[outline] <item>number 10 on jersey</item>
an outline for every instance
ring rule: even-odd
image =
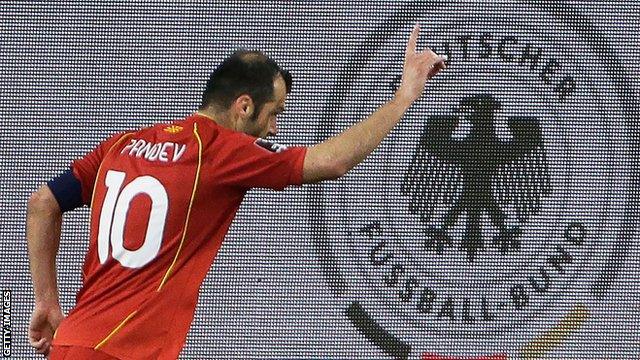
[[[165,188],[159,180],[152,176],[139,176],[122,188],[126,176],[124,172],[109,170],[104,178],[107,191],[101,210],[98,232],[98,251],[100,263],[104,264],[108,258],[110,247],[112,256],[123,266],[130,268],[139,268],[147,264],[155,258],[160,250],[165,222],[168,208],[168,196]],[[143,243],[141,247],[136,250],[129,250],[124,247],[124,235],[127,216],[132,200],[137,196],[142,194],[147,195],[151,201],[151,208]]]

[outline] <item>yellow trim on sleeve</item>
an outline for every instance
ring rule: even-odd
[[[166,282],[172,271],[176,263],[184,243],[189,222],[191,212],[196,193],[199,180],[200,173],[202,161],[202,141],[198,132],[197,123],[194,123],[193,133],[199,145],[198,150],[198,163],[193,187],[188,209],[181,240],[180,244],[173,261],[167,270],[157,290],[158,293],[162,288]]]
[[[138,310],[134,311],[130,314],[114,329],[99,343],[93,349],[97,350],[101,347],[111,338],[124,326],[126,322],[134,316],[137,312],[137,311]]]

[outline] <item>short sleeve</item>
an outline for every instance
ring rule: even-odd
[[[73,174],[80,182],[82,191],[82,202],[86,205],[90,205],[94,186],[99,169],[102,162],[109,150],[122,140],[127,133],[118,133],[102,142],[95,148],[84,156],[72,162],[71,167]]]
[[[223,183],[244,188],[268,188],[276,190],[282,190],[289,185],[301,185],[303,180],[303,168],[307,147],[289,147],[244,134],[238,134],[227,138],[223,145],[223,151],[219,152],[217,168],[219,180]]]

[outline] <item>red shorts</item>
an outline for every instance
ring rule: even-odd
[[[71,346],[57,345],[52,347],[48,357],[49,360],[83,360],[87,359],[96,360],[118,360],[117,358],[113,357],[102,352],[91,348],[78,346]]]

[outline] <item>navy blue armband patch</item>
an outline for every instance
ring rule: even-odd
[[[83,205],[81,184],[77,178],[74,175],[70,169],[55,178],[46,183],[52,192],[58,203],[62,212],[69,211],[82,206]]]

